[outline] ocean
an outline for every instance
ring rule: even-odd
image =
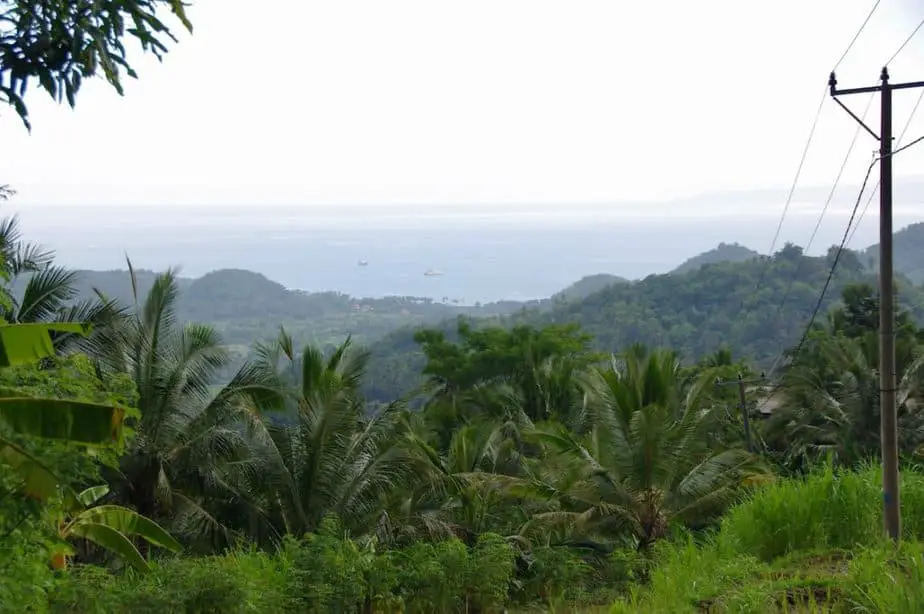
[[[779,218],[779,206],[762,213],[740,207],[711,212],[692,204],[681,210],[654,210],[649,206],[484,206],[222,207],[5,207],[4,214],[19,213],[25,237],[56,250],[60,262],[70,267],[101,270],[124,268],[126,253],[136,267],[158,270],[179,266],[183,275],[195,277],[223,267],[255,270],[288,287],[312,291],[335,290],[357,296],[413,295],[468,304],[504,299],[522,300],[546,297],[586,275],[604,272],[631,278],[667,272],[690,257],[716,246],[720,242],[737,242],[764,253],[768,250]],[[787,219],[778,247],[787,239],[804,246],[815,224],[816,214],[796,209]],[[833,211],[826,218],[809,253],[819,253],[840,240],[846,216]],[[875,218],[870,214],[863,222],[851,247],[864,247],[876,241]],[[896,213],[896,227],[922,219],[916,208]]]

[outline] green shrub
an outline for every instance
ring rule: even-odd
[[[120,611],[121,601],[119,579],[104,568],[91,565],[76,565],[69,568],[67,572],[61,573],[48,595],[47,602],[49,611],[58,614],[101,614]]]
[[[49,611],[54,612],[81,614],[152,614],[166,612],[184,612],[189,614],[282,612],[287,609],[284,591],[287,571],[284,558],[254,551],[240,551],[221,556],[172,559],[152,564],[150,573],[140,574],[130,571],[118,576],[96,566],[76,566],[61,576],[48,597]]]
[[[318,532],[307,536],[293,551],[291,579],[289,589],[289,600],[298,611],[311,612],[359,612],[366,601],[367,576],[371,566],[373,553],[361,551],[354,541],[340,537],[341,530],[339,522],[332,518],[324,519]]]
[[[381,614],[402,613],[404,609],[403,601],[399,594],[399,572],[390,556],[386,554],[378,555],[372,558],[371,563],[366,571],[367,598],[373,612]]]
[[[543,547],[534,549],[531,553],[531,561],[523,584],[525,601],[533,601],[538,600],[553,607],[566,600],[577,600],[585,597],[587,580],[594,570],[577,552],[565,547]]]
[[[46,592],[51,589],[54,583],[54,576],[49,566],[50,554],[45,542],[49,534],[41,520],[35,517],[28,511],[17,510],[21,516],[0,522],[0,562],[0,612],[15,611],[26,611],[29,607],[34,611],[42,611],[46,598]]]
[[[454,612],[460,609],[463,599],[463,589],[465,585],[468,559],[468,552],[464,544],[455,538],[434,544],[428,543],[416,543],[405,549],[391,553],[391,559],[398,572],[398,591],[408,613],[436,612]]]
[[[515,555],[511,546],[499,535],[488,533],[480,536],[469,556],[465,590],[467,607],[482,612],[490,612],[502,610],[508,599],[508,594],[515,567]]]

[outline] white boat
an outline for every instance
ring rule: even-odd
[[[368,261],[365,259],[360,259],[358,262],[358,266],[366,266],[368,265]]]
[[[432,269],[428,269],[428,270],[424,272],[424,276],[431,277],[441,276],[443,274],[440,272]]]

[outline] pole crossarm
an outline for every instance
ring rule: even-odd
[[[882,85],[855,88],[837,89],[836,86],[837,84],[836,75],[833,71],[829,78],[829,82],[830,92],[832,97],[856,94],[865,93],[872,93],[881,91]],[[921,88],[924,87],[924,81],[911,82],[895,84],[890,84],[889,88],[893,90]],[[886,77],[888,76],[887,68],[882,68]]]

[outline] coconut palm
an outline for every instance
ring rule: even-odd
[[[38,271],[51,263],[54,258],[54,253],[38,244],[27,242],[23,239],[18,216],[14,215],[0,219],[0,254],[3,264],[2,269],[7,279],[15,277],[23,273]]]
[[[432,432],[427,432],[426,420],[413,419],[408,434],[410,448],[418,462],[420,480],[411,487],[394,491],[389,499],[380,527],[380,536],[390,543],[404,543],[416,539],[435,539],[455,535],[472,545],[483,532],[511,533],[527,519],[528,508],[515,503],[516,494],[509,486],[518,484],[526,461],[521,431],[532,426],[524,415],[520,420],[499,421],[482,419],[457,426],[445,450],[437,449]]]
[[[247,491],[248,477],[258,464],[251,454],[245,427],[249,409],[276,396],[275,381],[253,365],[244,363],[225,386],[218,385],[217,376],[229,363],[229,355],[215,329],[205,325],[178,323],[176,315],[178,288],[173,270],[160,274],[144,301],[138,296],[136,276],[129,261],[135,311],[117,327],[108,332],[100,356],[106,368],[131,374],[137,388],[141,417],[136,427],[136,437],[121,462],[119,475],[113,477],[115,499],[154,519],[163,519],[174,532],[190,541],[202,538],[208,547],[223,543],[237,531],[253,530],[265,516]]]
[[[372,416],[366,416],[358,391],[368,356],[365,351],[354,351],[349,338],[326,357],[310,343],[297,354],[292,338],[282,330],[278,339],[272,344],[257,346],[257,365],[287,384],[285,401],[279,411],[251,415],[250,429],[256,452],[262,460],[259,475],[265,494],[264,501],[279,531],[298,535],[314,530],[326,515],[338,515],[348,528],[360,533],[375,526],[385,500],[390,493],[411,483],[417,474],[411,457],[400,443],[405,422],[403,412],[398,405],[392,405]]]
[[[784,452],[784,463],[797,468],[830,452],[837,462],[850,464],[878,455],[880,448],[880,409],[878,357],[878,338],[873,330],[852,338],[825,328],[815,331],[781,381],[778,404],[766,426],[765,438],[770,446]],[[924,355],[911,335],[898,338],[896,346],[897,398],[900,451],[909,455],[924,443],[924,386]]]
[[[572,539],[581,534],[590,538],[618,539],[628,534],[640,550],[667,534],[671,522],[697,526],[721,512],[737,495],[742,485],[768,474],[755,457],[740,449],[716,449],[710,434],[718,422],[722,411],[713,408],[709,395],[713,378],[707,374],[698,381],[685,383],[678,359],[670,351],[649,351],[636,345],[609,369],[595,371],[588,385],[588,399],[583,433],[577,433],[557,424],[538,425],[531,437],[545,447],[546,456],[532,464],[534,478],[530,486],[536,495],[553,502],[547,511],[536,514],[523,529],[524,534],[554,528]]]
[[[77,272],[53,264],[54,252],[36,244],[27,242],[22,238],[18,218],[13,216],[0,220],[0,257],[3,263],[2,274],[10,285],[20,285],[21,292],[12,291],[8,286],[3,287],[4,300],[0,304],[0,316],[7,322],[20,324],[78,322],[90,324],[93,332],[88,336],[58,332],[51,336],[58,354],[80,351],[95,356],[101,334],[125,315],[125,309],[114,301],[101,296],[77,300]]]

